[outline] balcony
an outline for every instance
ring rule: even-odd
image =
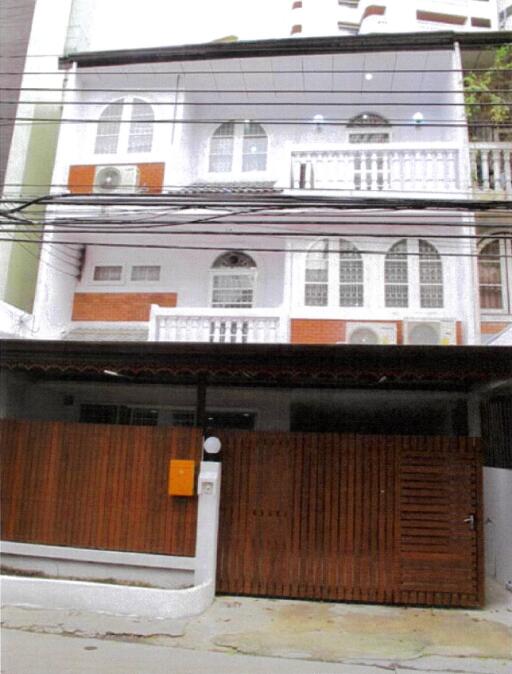
[[[287,322],[283,319],[281,310],[273,309],[224,309],[202,308],[187,309],[177,308],[165,308],[157,305],[151,307],[149,341],[182,342],[239,343],[282,343],[288,341],[287,330]]]
[[[472,182],[474,192],[479,193],[512,197],[512,145],[508,143],[499,143],[470,143],[470,149]]]
[[[300,150],[292,151],[291,160],[291,187],[298,189],[337,190],[357,194],[364,192],[393,192],[398,195],[422,193],[452,193],[463,189],[462,184],[459,150],[455,147],[435,146],[415,148],[408,145],[387,143],[361,146],[348,145],[344,147],[331,150]]]

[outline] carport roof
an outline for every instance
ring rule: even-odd
[[[27,373],[37,379],[53,379],[111,381],[138,383],[166,383],[249,386],[364,388],[391,388],[468,391],[475,387],[512,381],[512,347],[402,346],[255,344],[179,343],[147,342],[72,342],[32,340],[1,340],[0,345],[0,367],[5,370]]]

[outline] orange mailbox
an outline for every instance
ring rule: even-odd
[[[169,463],[168,495],[176,496],[194,496],[195,460],[183,460],[171,459]]]

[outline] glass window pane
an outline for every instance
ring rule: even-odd
[[[95,148],[94,152],[97,154],[113,154],[117,153],[123,105],[123,98],[109,105],[101,114],[97,129]]]
[[[94,269],[93,281],[116,281],[121,280],[122,276],[122,266],[95,266]]]
[[[154,117],[152,107],[141,99],[135,98],[133,102],[130,127],[129,131],[128,152],[150,152],[152,148],[153,134],[153,125]]]

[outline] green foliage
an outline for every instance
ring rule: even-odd
[[[512,123],[512,43],[499,47],[495,52],[494,62],[489,71],[481,72],[469,72],[464,76],[466,111],[469,123],[489,124],[489,126],[495,126],[506,123]]]

